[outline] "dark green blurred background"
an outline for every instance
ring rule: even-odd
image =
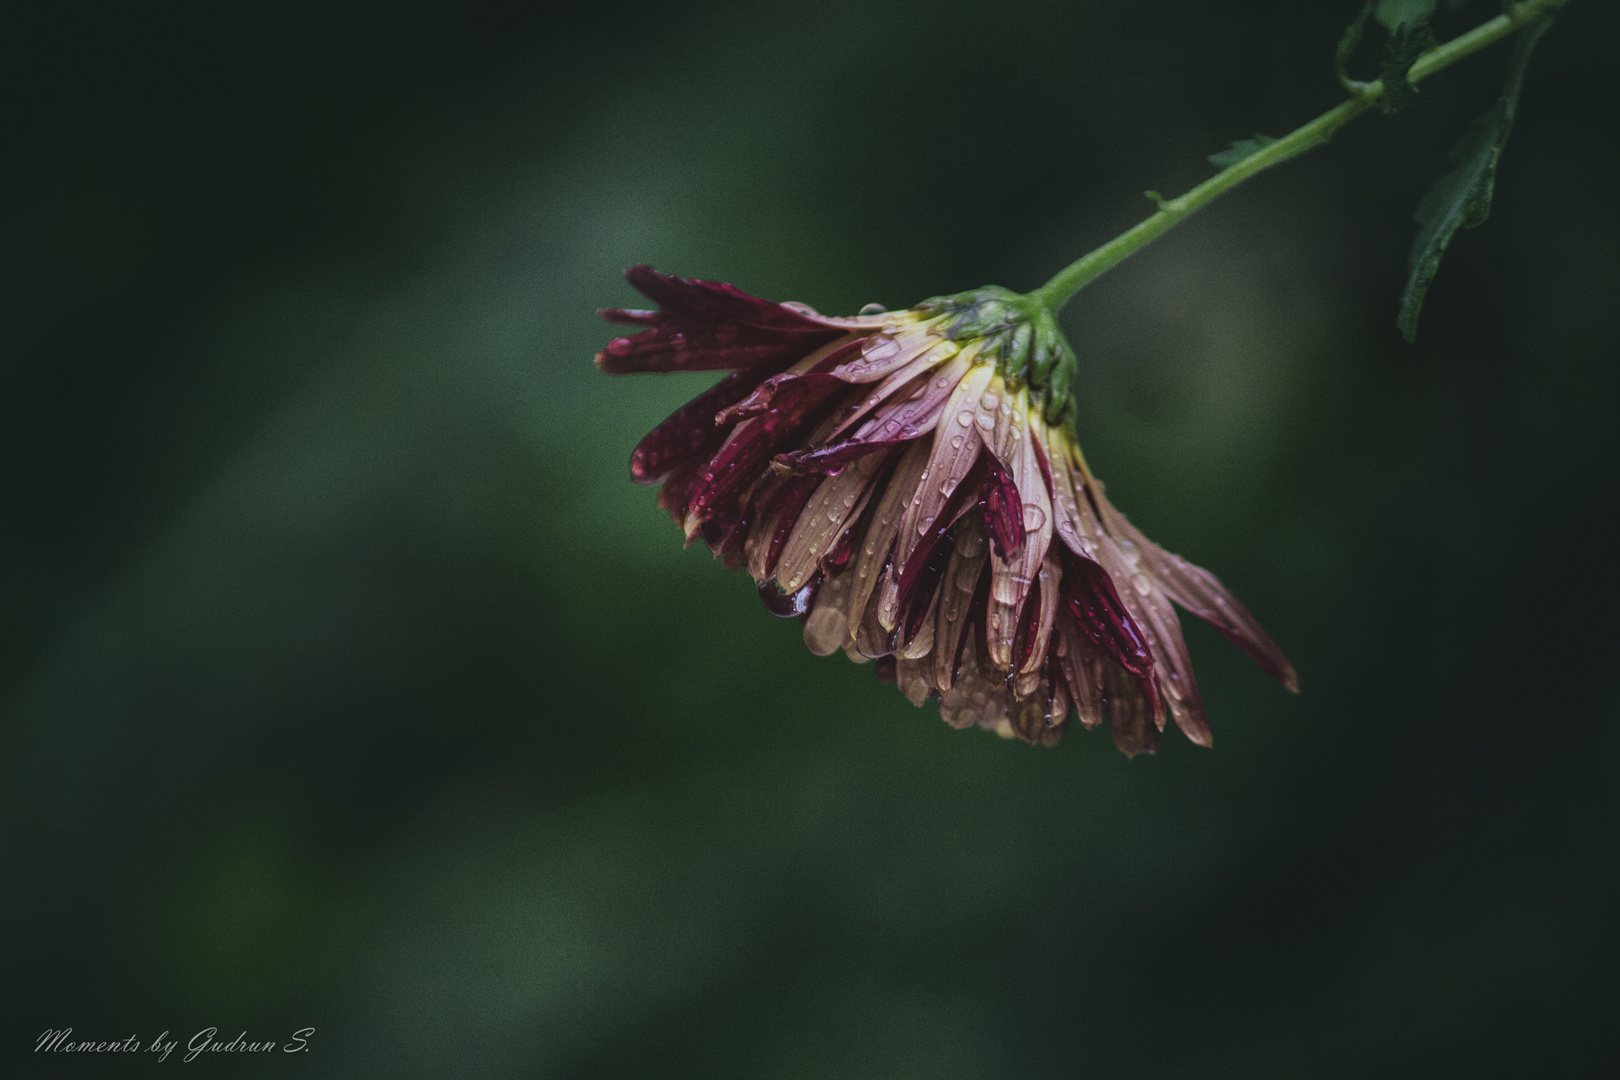
[[[636,300],[619,273],[637,261],[841,313],[995,282],[1023,290],[1148,212],[1142,188],[1179,192],[1211,173],[1204,156],[1256,131],[1280,134],[1339,100],[1327,60],[1355,4],[598,4],[557,16],[520,3],[52,5],[7,18],[0,364],[0,953],[6,1022],[0,1071],[14,1075],[410,1077],[1194,1077],[1598,1074],[1611,1059],[1620,736],[1612,506],[1620,487],[1614,4],[1576,0],[1537,52],[1490,223],[1454,242],[1411,349],[1393,330],[1414,206],[1468,120],[1491,102],[1507,56],[1500,48],[1424,85],[1419,108],[1347,128],[1334,143],[1230,196],[1088,290],[1065,313],[1078,352],[1080,437],[1115,500],[1152,538],[1219,573],[1293,655],[1305,692],[1292,698],[1201,624],[1188,631],[1218,742],[1128,761],[1098,732],[1045,751],[946,726],[843,658],[821,659],[669,523],[625,469],[633,442],[706,380],[599,376],[590,359],[611,334],[592,309]],[[42,1030],[68,1026],[82,1038],[314,1033],[308,1053],[265,1060],[43,1060],[29,1051]]]

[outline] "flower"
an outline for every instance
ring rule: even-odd
[[[1068,414],[1074,357],[1050,313],[1020,294],[993,287],[926,301],[905,312],[866,311],[854,318],[824,317],[804,305],[763,301],[726,284],[668,276],[638,265],[626,277],[661,310],[604,309],[604,318],[644,329],[611,341],[595,361],[607,373],[729,370],[727,375],[648,434],[632,452],[631,476],[642,484],[662,483],[659,501],[692,540],[699,536],[729,568],[747,567],[773,614],[804,617],[804,641],[819,656],[841,651],[857,662],[875,661],[915,705],[937,696],[943,718],[954,727],[980,726],[1034,743],[1055,744],[1074,715],[1088,729],[1106,721],[1126,754],[1155,750],[1168,717],[1192,740],[1207,747],[1212,739],[1172,601],[1216,627],[1289,689],[1297,689],[1296,672],[1276,644],[1213,575],[1145,539],[1109,502],[1080,454]]]

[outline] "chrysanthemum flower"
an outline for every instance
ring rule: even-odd
[[[646,328],[610,342],[595,360],[608,373],[726,370],[731,372],[648,434],[631,455],[633,479],[662,485],[659,501],[692,540],[699,537],[731,568],[746,567],[773,614],[803,617],[806,644],[820,656],[843,650],[855,662],[875,661],[915,705],[937,696],[943,718],[954,727],[980,726],[1034,743],[1055,744],[1074,715],[1088,729],[1107,719],[1116,742],[1127,754],[1154,750],[1168,717],[1195,743],[1210,745],[1210,733],[1172,601],[1216,627],[1291,690],[1297,676],[1280,649],[1214,576],[1148,541],[1110,504],[1081,457],[1068,416],[1074,357],[1049,312],[1016,293],[994,287],[927,301],[909,310],[825,318],[804,305],[763,301],[725,284],[671,277],[639,265],[626,275],[661,310],[604,309],[610,321]]]

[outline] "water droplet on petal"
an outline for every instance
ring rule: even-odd
[[[948,376],[940,376],[935,381],[935,386],[940,389],[947,388],[950,384],[950,380]]]
[[[993,415],[982,413],[976,417],[979,428],[987,432],[992,430],[996,424]]]
[[[961,449],[965,441],[964,436],[958,435],[952,437],[950,441],[950,445],[952,449]]]
[[[846,509],[853,506],[855,499],[854,494],[848,494],[843,500],[843,504]]]
[[[1025,504],[1023,508],[1023,518],[1026,531],[1033,532],[1040,529],[1044,525],[1046,518],[1045,514],[1041,507],[1033,504]]]
[[[983,408],[987,410],[994,410],[1001,401],[996,394],[990,392],[986,392],[981,395],[980,403]]]
[[[873,302],[865,305],[857,312],[861,316],[867,316],[884,313],[887,309],[883,304]]]
[[[1133,586],[1138,593],[1146,598],[1152,591],[1153,586],[1151,580],[1144,574],[1138,573],[1133,575],[1132,582]]]
[[[959,412],[956,419],[959,425],[966,427],[972,424],[974,420],[974,413],[970,410],[965,409]]]

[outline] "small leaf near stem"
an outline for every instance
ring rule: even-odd
[[[1209,162],[1219,168],[1224,169],[1236,164],[1279,140],[1257,132],[1252,139],[1235,140],[1228,149],[1208,156]]]
[[[1255,175],[1327,141],[1338,128],[1374,106],[1384,91],[1381,81],[1354,85],[1351,98],[1292,132],[1241,159],[1180,197],[1160,201],[1158,212],[1063,268],[1042,286],[1028,294],[1028,300],[1055,313],[1084,286],[1154,240],[1183,219]],[[1544,22],[1568,0],[1525,0],[1510,4],[1502,14],[1420,55],[1405,76],[1413,84],[1535,23]]]
[[[1484,222],[1489,214],[1498,162],[1511,130],[1530,53],[1551,19],[1545,19],[1524,29],[1516,46],[1500,98],[1491,110],[1477,118],[1449,155],[1456,168],[1432,184],[1414,215],[1420,226],[1409,256],[1410,276],[1401,300],[1397,326],[1408,343],[1414,342],[1419,314],[1428,288],[1436,274],[1447,246],[1460,227],[1476,227]]]

